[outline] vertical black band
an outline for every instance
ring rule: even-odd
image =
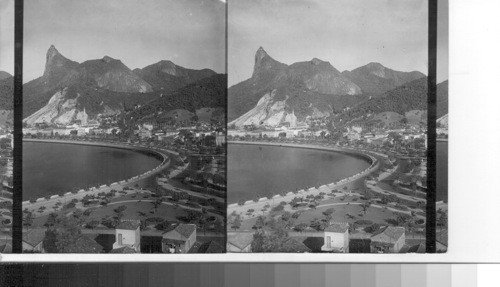
[[[228,202],[228,186],[227,182],[228,176],[228,145],[227,141],[228,129],[228,112],[229,108],[228,99],[229,94],[228,93],[229,84],[228,79],[229,81],[228,60],[228,20],[229,22],[228,15],[228,0],[225,3],[225,64],[226,84],[227,86],[225,90],[226,96],[225,124],[226,125],[225,130],[225,138],[226,136],[225,145],[226,149],[225,151],[226,161],[225,165],[226,171],[225,170],[226,184],[225,209],[224,212],[225,217],[224,234],[225,242],[227,242],[227,236],[228,216],[227,212]],[[227,252],[225,244],[224,248],[224,252]]]
[[[13,253],[22,253],[22,117],[23,111],[22,106],[23,102],[22,91],[23,59],[23,8],[24,4],[23,0],[15,0],[15,21],[14,26],[15,30],[14,43],[15,41],[14,56],[14,125],[13,170],[13,201],[12,212],[13,216],[12,231],[12,239]]]
[[[428,121],[427,172],[427,202],[426,215],[427,219],[426,224],[426,253],[436,253],[436,131],[437,111],[436,88],[436,73],[437,51],[437,0],[429,0],[429,23],[428,29],[429,33],[428,38],[428,114],[427,122]]]

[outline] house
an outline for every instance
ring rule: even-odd
[[[237,253],[244,252],[242,253],[251,252],[251,244],[253,240],[253,233],[251,232],[229,232],[227,235],[226,252],[233,252]]]
[[[198,248],[197,253],[224,253],[224,249],[223,246],[212,240],[204,243]]]
[[[216,136],[216,146],[221,146],[226,143],[226,135],[221,133],[218,133]]]
[[[135,249],[131,248],[133,247],[126,246],[122,246],[124,247],[115,248],[117,249],[113,249],[108,253],[119,254],[131,254],[136,253]]]
[[[46,229],[44,228],[34,228],[29,230],[23,234],[22,247],[23,251],[42,253],[44,252],[43,243],[45,236]]]
[[[371,238],[371,242],[370,247],[372,253],[398,253],[402,249],[405,244],[405,227],[400,227],[388,226],[386,227],[381,227],[378,232],[374,234]]]
[[[283,246],[281,246],[281,250],[278,252],[291,253],[310,253],[312,250],[304,244],[301,240],[297,240],[297,238],[291,237],[290,237],[283,242]]]
[[[436,234],[436,251],[439,253],[445,252],[447,251],[448,241],[448,230],[446,229],[442,229],[444,230],[437,231]]]
[[[140,220],[123,220],[116,226],[115,231],[115,242],[113,245],[113,249],[119,249],[125,247],[129,247],[137,252],[135,253],[140,253],[140,237],[141,239],[140,230]]]
[[[426,253],[426,248],[425,244],[421,243],[411,246],[410,245],[405,253]],[[403,251],[402,249],[401,251]]]
[[[12,245],[9,243],[5,243],[7,244],[0,245],[0,253],[12,253]]]
[[[11,240],[10,235],[8,236],[2,233],[0,236],[2,237],[0,240],[0,253],[12,253],[12,244]]]
[[[196,224],[179,224],[174,228],[162,234],[162,251],[165,253],[187,253],[196,242]]]
[[[324,244],[321,248],[322,251],[340,253],[349,253],[349,224],[344,222],[340,223],[336,223],[332,222],[329,226],[324,229]]]
[[[67,250],[68,253],[102,253],[103,251],[103,247],[90,237],[87,235],[83,235],[78,237],[72,246],[68,249]]]

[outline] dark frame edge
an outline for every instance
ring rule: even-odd
[[[428,115],[427,122],[428,126],[427,149],[427,183],[426,230],[426,253],[436,253],[436,154],[437,138],[436,131],[437,109],[436,87],[437,39],[437,0],[429,0],[428,45]]]
[[[24,4],[24,0],[15,0],[15,16],[14,31],[15,29],[14,41],[15,45],[14,50],[14,126],[13,169],[13,197],[12,212],[13,216],[12,231],[12,249],[13,253],[22,253],[22,223],[23,219],[22,210],[22,129],[23,101],[22,88],[23,62],[23,24]]]

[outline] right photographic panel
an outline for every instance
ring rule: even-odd
[[[228,190],[227,252],[277,252],[290,253],[313,252],[346,253],[424,253],[426,249],[428,90],[428,78],[429,9],[427,0],[403,1],[378,0],[292,1],[231,0],[228,4]],[[443,241],[437,250],[445,251],[447,189],[438,179],[437,200],[440,207],[436,217],[438,240]],[[446,82],[438,85],[438,136],[446,137],[447,86]],[[438,177],[446,166],[446,143],[439,141],[438,146]],[[438,76],[438,83],[447,79],[447,75]]]

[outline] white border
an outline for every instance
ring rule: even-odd
[[[473,1],[469,0],[453,0],[449,2],[450,12],[450,91],[449,193],[449,251],[444,254],[311,254],[229,254],[145,255],[39,254],[1,254],[0,260],[16,262],[52,262],[56,261],[103,262],[320,262],[371,262],[376,263],[405,262],[451,263],[458,262],[500,262],[500,87],[500,22],[497,17],[500,10],[500,1],[494,0]]]

